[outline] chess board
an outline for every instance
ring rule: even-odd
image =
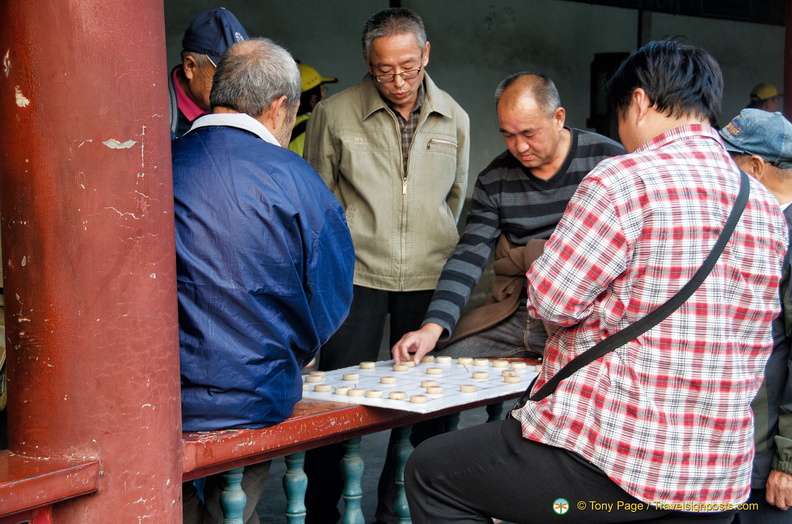
[[[416,366],[413,362],[395,365],[393,360],[362,363],[358,365],[327,372],[313,371],[303,376],[303,398],[373,406],[423,413],[428,413],[463,404],[510,394],[523,392],[537,374],[536,366],[522,361],[510,360],[429,357]]]

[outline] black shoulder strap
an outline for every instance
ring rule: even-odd
[[[750,185],[747,175],[741,171],[741,180],[740,191],[723,230],[707,258],[688,283],[679,290],[676,295],[644,317],[611,336],[603,340],[568,363],[536,392],[526,400],[539,401],[553,393],[560,382],[588,364],[641,335],[661,322],[684,303],[695,291],[710,273],[730,238],[738,222],[749,197]],[[526,394],[531,390],[530,385]]]

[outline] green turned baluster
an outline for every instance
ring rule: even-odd
[[[397,433],[397,443],[394,450],[397,458],[397,464],[396,477],[395,481],[397,490],[397,497],[394,504],[394,512],[399,518],[400,524],[411,524],[409,509],[404,487],[404,473],[406,462],[410,455],[413,449],[410,438],[412,428],[411,424],[394,429]]]
[[[365,524],[365,521],[362,510],[362,493],[361,482],[364,466],[363,460],[360,455],[360,449],[361,437],[357,437],[349,440],[344,443],[345,449],[345,455],[341,462],[342,474],[345,480],[343,495],[345,503],[345,508],[344,515],[342,520],[343,524]]]
[[[299,452],[285,457],[287,470],[283,478],[283,484],[287,499],[286,517],[288,524],[304,524],[306,517],[306,508],[304,502],[307,485],[307,477],[303,469],[305,453]]]
[[[224,517],[224,524],[243,524],[244,512],[246,501],[246,496],[241,487],[241,484],[244,468],[237,468],[223,473],[224,481],[224,490],[220,497],[220,502]]]
[[[488,417],[487,422],[497,421],[502,419],[504,408],[504,402],[497,402],[499,403],[491,404],[487,405],[486,410]]]

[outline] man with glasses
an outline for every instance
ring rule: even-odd
[[[350,314],[343,326],[320,351],[319,370],[332,370],[379,358],[386,318],[390,314],[390,346],[407,332],[420,327],[441,270],[458,239],[456,223],[463,206],[468,176],[469,119],[464,110],[432,81],[426,71],[431,51],[421,18],[409,9],[396,8],[378,12],[367,21],[362,35],[363,55],[369,71],[360,83],[317,104],[307,127],[304,157],[318,171],[344,207],[355,247],[356,260],[354,296]],[[317,456],[329,457],[327,448],[307,454],[306,465],[309,481],[307,498],[308,522],[335,522],[339,516],[335,506],[343,488],[338,465],[344,449],[337,445],[331,458],[319,461]],[[378,511],[377,519],[395,521],[395,516]],[[384,474],[380,485],[390,485],[390,474]],[[315,497],[322,497],[325,503],[315,504]]]
[[[233,14],[224,8],[218,8],[205,11],[197,15],[185,32],[182,42],[182,63],[172,70],[169,77],[170,115],[171,138],[181,136],[189,130],[194,120],[210,111],[210,104],[209,100],[213,76],[220,56],[230,45],[249,38],[245,29]]]

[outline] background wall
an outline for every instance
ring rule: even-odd
[[[570,127],[585,128],[590,114],[590,67],[596,53],[629,52],[636,48],[639,22],[639,11],[555,0],[404,0],[400,3],[422,15],[432,47],[428,70],[433,79],[465,108],[471,119],[471,179],[504,148],[494,111],[493,92],[498,82],[508,74],[527,69],[545,73],[556,82]],[[386,0],[307,0],[300,2],[253,2],[246,0],[164,0],[169,64],[178,64],[182,34],[194,16],[201,11],[223,5],[234,13],[252,36],[266,36],[287,47],[298,60],[316,67],[323,75],[339,77],[339,83],[328,85],[330,95],[358,82],[367,69],[362,59],[360,38],[363,25],[372,14],[390,5]],[[721,123],[727,122],[747,104],[750,90],[759,81],[773,82],[781,91],[783,84],[784,27],[653,13],[643,17],[643,41],[677,36],[683,41],[704,47],[719,61],[724,72],[725,86]]]

